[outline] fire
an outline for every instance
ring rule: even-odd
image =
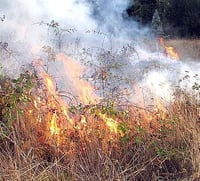
[[[54,95],[55,97],[56,93],[56,88],[54,84],[52,79],[46,72],[42,71],[41,74],[40,74],[43,79],[46,86],[48,90],[48,94]]]
[[[60,97],[57,90],[56,85],[52,78],[43,68],[43,64],[41,60],[35,63],[39,75],[42,79],[42,83],[44,84],[45,88],[46,103],[45,105],[48,112],[46,116],[47,126],[49,129],[49,135],[59,144],[63,141],[59,138],[61,137],[62,130],[65,130],[66,126],[66,120],[69,122],[72,127],[71,128],[75,129],[75,121],[69,116],[69,112],[67,103]],[[59,53],[56,58],[58,60],[62,60],[65,73],[66,79],[71,83],[69,87],[70,91],[78,96],[80,102],[85,105],[88,104],[98,104],[98,96],[94,94],[94,89],[90,83],[85,80],[81,79],[84,69],[85,68],[76,61],[64,54]],[[36,98],[33,103],[36,109],[40,109],[41,102],[40,98]],[[111,126],[112,121],[108,118],[104,118],[107,120],[107,124]],[[80,121],[83,122],[83,119]],[[47,135],[48,138],[48,132]],[[116,132],[116,127],[115,130]]]
[[[41,62],[37,63],[36,64],[39,76],[42,78],[42,83],[44,84],[45,88],[46,100],[42,101],[40,97],[37,97],[34,101],[34,107],[38,110],[40,110],[40,107],[44,107],[45,111],[48,111],[45,116],[46,124],[49,129],[49,133],[52,138],[56,140],[57,144],[59,144],[62,140],[59,139],[62,129],[65,129],[66,124],[66,120],[72,127],[74,124],[73,120],[70,117],[68,113],[68,106],[66,102],[59,96],[57,92],[56,85],[53,80],[51,76],[42,68],[42,66]],[[48,138],[48,134],[47,132],[47,136]]]
[[[174,47],[170,46],[166,46],[163,38],[159,38],[159,41],[162,47],[164,48],[166,55],[170,57],[171,59],[178,60],[180,59],[179,55],[176,51]]]
[[[55,135],[59,135],[60,133],[60,129],[57,124],[57,115],[55,112],[52,116],[50,124],[50,132],[51,136]]]
[[[66,78],[67,78],[72,82],[72,86],[74,90],[75,93],[77,94],[80,101],[82,103],[86,105],[87,104],[97,104],[99,99],[97,95],[94,93],[95,91],[94,87],[88,82],[87,81],[82,79],[81,76],[83,75],[84,67],[79,64],[79,63],[68,56],[62,53],[61,53],[57,55],[57,59],[63,61]]]
[[[120,131],[118,131],[118,126],[119,126],[117,121],[116,121],[113,119],[108,117],[104,114],[100,114],[98,115],[102,118],[100,119],[103,119],[103,122],[104,120],[106,124],[109,128],[111,132],[116,134]]]
[[[44,112],[44,118],[38,118],[40,124],[44,123],[40,120],[45,120],[45,124],[47,127],[45,135],[46,138],[50,138],[48,143],[56,142],[58,146],[59,145],[63,144],[65,139],[63,134],[70,128],[75,131],[79,131],[81,136],[81,131],[86,129],[90,129],[89,125],[91,121],[96,121],[97,119],[97,124],[103,125],[102,130],[104,130],[104,125],[108,128],[110,135],[106,136],[108,140],[113,139],[116,135],[116,138],[123,137],[125,133],[119,129],[120,125],[123,120],[117,117],[114,119],[110,117],[105,113],[101,113],[101,108],[95,107],[99,102],[99,97],[95,93],[95,89],[90,83],[83,79],[81,79],[85,67],[81,66],[78,62],[68,56],[64,54],[57,54],[56,60],[62,61],[64,69],[67,82],[69,86],[70,91],[78,97],[78,101],[84,105],[85,105],[84,110],[90,114],[85,114],[81,111],[81,115],[75,115],[69,114],[69,109],[68,105],[62,98],[58,93],[55,83],[52,78],[43,68],[41,61],[37,66],[38,75],[42,78],[42,82],[45,88],[45,100],[41,97],[36,97],[33,104],[36,110]],[[131,121],[132,117],[134,117],[132,121],[136,119],[136,124],[131,123],[131,128],[139,126],[151,133],[155,130],[159,130],[160,126],[158,119],[166,119],[166,111],[163,105],[160,101],[156,102],[157,108],[156,110],[148,111],[145,107],[144,97],[141,89],[136,82],[133,87],[134,91],[138,96],[138,100],[139,106],[133,106],[129,113],[130,113],[130,120],[125,121]],[[88,104],[93,106],[91,107],[97,109],[97,113],[90,112],[91,106],[87,107]],[[99,119],[103,122],[98,123]]]

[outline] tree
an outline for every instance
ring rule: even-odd
[[[152,30],[155,35],[162,35],[163,34],[163,30],[161,20],[157,9],[156,9],[153,15],[152,19],[152,23],[151,24]]]
[[[159,13],[160,20],[163,24],[163,28],[164,28],[166,34],[174,36],[175,35],[183,36],[188,37],[195,37],[200,36],[200,0],[150,0],[152,1],[146,0],[134,0],[133,6],[132,6],[127,9],[128,15],[134,18],[132,19],[138,20],[142,25],[151,24],[153,29],[157,31],[158,29],[159,31],[159,26],[155,27],[152,22],[153,21],[158,21],[156,20],[152,20],[152,15],[153,17],[156,9],[157,9]],[[178,33],[174,34],[174,32]],[[153,19],[156,18],[155,16]]]
[[[128,14],[133,17],[137,19],[140,23],[144,25],[147,24],[151,23],[152,17],[155,10],[157,6],[155,5],[157,5],[156,0],[150,0],[152,1],[146,0],[135,0],[133,6],[129,7],[127,10]]]
[[[185,0],[172,0],[171,3],[168,14],[168,20],[173,26],[173,27],[177,28],[180,35],[181,36],[200,36],[200,30],[199,32],[200,26],[200,1],[198,0],[189,0],[191,1]]]

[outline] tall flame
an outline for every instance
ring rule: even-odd
[[[43,81],[44,85],[46,89],[45,94],[46,92],[46,104],[48,111],[46,118],[48,129],[49,127],[50,135],[54,138],[56,138],[58,145],[60,142],[59,135],[61,134],[61,130],[64,129],[65,123],[64,123],[66,119],[70,124],[71,125],[75,124],[68,114],[68,106],[66,102],[58,95],[56,89],[56,85],[52,79],[52,78],[42,67],[42,62],[36,62],[35,66],[37,66],[37,69],[39,74]],[[40,103],[40,98],[36,98],[34,102],[34,106],[39,110],[38,103]]]
[[[159,41],[162,47],[164,48],[166,55],[170,57],[171,59],[178,60],[180,59],[179,55],[176,51],[174,47],[170,46],[166,46],[165,42],[163,38],[159,38]]]
[[[98,103],[98,96],[94,93],[95,91],[94,87],[88,82],[85,80],[81,79],[82,74],[83,76],[84,67],[79,64],[79,63],[68,56],[62,53],[61,53],[57,55],[57,59],[63,61],[65,72],[66,77],[69,78],[72,83],[72,86],[79,99],[81,103],[86,104],[94,104]]]

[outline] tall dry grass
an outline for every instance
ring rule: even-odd
[[[190,95],[182,91],[178,90],[174,97],[174,101],[163,110],[146,110],[130,105],[122,108],[117,105],[91,105],[83,106],[71,105],[69,112],[75,123],[75,127],[66,126],[59,135],[51,135],[48,124],[55,110],[48,106],[48,99],[45,95],[45,90],[40,89],[38,92],[31,86],[36,84],[39,88],[38,77],[33,77],[28,74],[24,74],[18,80],[0,80],[1,89],[0,90],[0,180],[14,180],[18,181],[31,180],[37,181],[46,180],[52,181],[57,180],[77,180],[90,181],[94,180],[121,181],[177,180],[196,181],[200,180],[200,113],[199,92]],[[199,58],[199,41],[195,40],[167,40],[168,45],[175,46],[180,55],[186,57]],[[117,133],[113,132],[102,118],[101,114],[105,114],[108,118],[117,121]],[[43,104],[35,106],[34,100],[40,97]]]
[[[30,91],[31,87],[24,87],[23,83],[25,78],[19,84],[15,81],[15,86],[8,81],[1,91],[0,105],[1,109],[0,141],[0,180],[85,180],[123,180],[140,181],[153,180],[200,180],[200,136],[200,106],[197,98],[199,93],[194,96],[190,96],[184,92],[178,91],[173,102],[167,107],[163,115],[162,110],[153,111],[151,110],[142,110],[133,106],[127,106],[120,110],[115,107],[107,107],[100,105],[89,105],[78,109],[74,109],[70,114],[76,123],[76,127],[63,129],[62,134],[58,135],[50,135],[50,129],[44,125],[49,121],[46,116],[51,110],[47,107],[46,112],[42,112],[34,106],[35,95]],[[102,113],[106,113],[106,115],[119,123],[117,127],[118,133],[111,131],[101,116]],[[23,91],[17,85],[23,85]],[[83,116],[87,122],[82,122]],[[58,136],[62,141],[58,143]],[[36,121],[40,118],[40,122]]]

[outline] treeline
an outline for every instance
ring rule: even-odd
[[[134,1],[133,5],[128,8],[127,11],[128,15],[132,18],[137,21],[142,25],[152,25],[152,19],[156,20],[155,19],[156,10],[158,11],[159,17],[156,19],[160,19],[160,25],[162,26],[163,34],[171,36],[188,37],[200,37],[200,0],[132,0]]]

